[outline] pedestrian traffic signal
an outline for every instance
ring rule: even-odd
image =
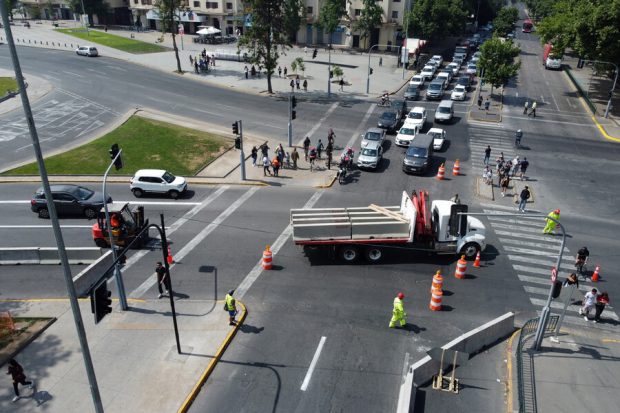
[[[329,77],[330,79],[333,78],[334,75],[333,70],[330,70],[329,73]]]
[[[296,111],[294,110],[292,110],[291,114],[291,118],[292,120],[296,119]]]
[[[232,130],[233,134],[238,135],[239,133],[239,129],[238,122],[234,122],[232,125]]]
[[[579,59],[577,64],[577,68],[579,68],[580,69],[584,67],[585,60],[581,59]]]
[[[110,159],[114,160],[114,165],[117,171],[123,167],[122,157],[119,154],[120,150],[119,146],[115,142],[111,147],[109,151],[110,157]]]
[[[106,315],[112,312],[112,306],[111,293],[107,287],[107,278],[104,278],[91,292],[90,296],[91,300],[91,309],[94,314],[95,318],[95,324],[102,320]]]
[[[293,95],[291,98],[291,102],[292,108],[295,108],[297,105],[297,101],[295,96]]]
[[[562,282],[560,281],[555,281],[553,286],[552,293],[552,298],[558,298],[560,295],[562,286]]]
[[[373,68],[369,68],[369,74],[372,75],[373,73]]]
[[[241,139],[240,137],[236,137],[235,140],[235,148],[237,149],[241,149]]]
[[[316,58],[318,53],[317,49],[314,49],[313,52],[312,58],[314,59]]]

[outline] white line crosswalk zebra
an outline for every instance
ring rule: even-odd
[[[500,248],[509,260],[532,304],[540,311],[545,304],[549,293],[551,268],[555,266],[561,245],[561,238],[542,234],[543,220],[525,215],[511,216],[504,216],[487,216],[490,226],[498,237],[500,244]],[[570,304],[563,322],[583,326],[587,322],[578,314],[579,306]],[[517,213],[517,208],[502,205],[482,204],[483,212],[489,214],[500,214]],[[565,247],[561,262],[560,274],[565,274],[573,270],[574,258],[569,249]],[[580,299],[582,295],[596,286],[580,280],[578,290],[573,295],[573,301]],[[563,294],[550,304],[553,313],[561,313],[566,296]],[[601,319],[620,320],[612,307],[607,305]],[[607,330],[614,330],[613,326],[600,323],[596,327]],[[562,282],[564,277],[560,276]]]
[[[485,166],[484,162],[485,150],[489,145],[492,149],[489,165],[494,169],[495,161],[503,152],[505,160],[513,159],[516,155],[514,146],[514,142],[508,131],[501,127],[495,126],[493,127],[477,125],[475,126],[470,126],[469,143],[471,154],[471,164],[474,171],[480,171],[481,175]]]

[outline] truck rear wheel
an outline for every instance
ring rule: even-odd
[[[374,264],[374,263],[378,263],[383,257],[383,251],[381,248],[372,246],[371,247],[367,247],[365,250],[365,257],[367,261]]]
[[[357,260],[359,256],[359,252],[356,246],[344,246],[340,248],[340,256],[343,260],[344,261],[348,263],[352,263],[356,261]]]
[[[480,250],[480,246],[476,243],[472,242],[465,244],[461,250],[460,254],[465,255],[466,259],[467,259],[471,260],[475,258],[477,254]]]

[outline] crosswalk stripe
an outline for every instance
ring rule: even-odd
[[[531,257],[532,256],[515,255],[507,254],[508,258],[513,261],[528,262],[526,263],[534,264],[545,265],[551,268],[555,265],[556,261],[555,259],[545,260],[536,259]]]
[[[550,276],[551,266],[548,266],[544,268],[535,267],[516,264],[513,264],[513,268],[517,271],[527,272],[530,273],[542,275],[545,278]],[[567,270],[563,268],[562,267],[560,273],[564,272],[568,272],[571,270]]]
[[[515,204],[514,208],[512,213],[507,211],[498,211],[483,209],[484,213],[495,214],[497,215],[489,215],[488,218],[491,221],[496,221],[500,223],[513,222],[523,223],[525,225],[532,225],[537,224],[539,227],[543,221],[544,222],[542,217],[522,213],[518,213],[517,205]]]
[[[515,244],[534,248],[541,249],[552,249],[557,252],[558,250],[558,245],[552,244],[547,244],[532,242],[524,241],[523,239],[514,237],[510,238],[501,238],[500,236],[499,241],[506,244]],[[565,253],[570,252],[568,248],[565,248]]]
[[[514,208],[512,207],[496,204],[491,204],[481,203],[480,205],[483,209],[488,207],[488,211],[491,212],[502,213],[502,211],[495,210],[498,209],[502,209],[512,211],[514,211]],[[526,214],[524,214],[523,217],[528,218],[530,217]],[[539,212],[537,211],[529,211],[533,213]],[[487,211],[487,209],[484,210]]]
[[[520,226],[518,227],[534,227],[539,230],[541,226],[541,222],[540,218],[535,220],[521,220],[517,217],[505,217],[489,216],[488,218],[492,225],[499,224],[515,224]]]
[[[544,288],[527,286],[523,286],[526,292],[533,294],[536,294],[546,296],[549,294],[549,288]]]
[[[543,307],[546,305],[546,299],[531,298],[530,296],[530,300],[533,305]],[[617,315],[614,311],[608,310],[608,307],[606,307],[605,311],[606,317],[618,321],[619,319]],[[551,308],[556,309],[562,310],[564,306],[563,302],[556,301],[552,301],[550,305]],[[567,312],[578,313],[580,306],[569,305],[567,308]]]
[[[535,277],[518,274],[519,281],[535,284],[544,285],[550,285],[550,276],[543,278]],[[587,285],[585,285],[580,282],[578,289],[581,291],[586,292],[591,291],[592,287]]]
[[[559,251],[555,254],[550,252],[540,251],[533,249],[522,248],[509,246],[503,246],[503,249],[508,252],[518,253],[522,256],[531,256],[547,258],[551,259],[556,260],[559,253]],[[562,256],[562,260],[568,262],[569,264],[573,264],[573,258],[564,254]]]
[[[558,246],[561,244],[561,240],[557,239],[553,239],[547,236],[539,235],[521,234],[524,236],[528,239],[532,240],[545,241],[549,243],[550,244],[557,244]],[[515,233],[507,231],[494,230],[494,231],[496,235],[515,236]]]
[[[535,233],[542,234],[542,230],[543,226],[538,227],[540,228],[535,228],[523,227],[509,224],[497,223],[490,224],[494,227],[513,230],[517,232],[522,232]],[[549,236],[550,239],[554,236]]]
[[[491,146],[491,157],[494,158],[498,157],[500,154],[500,152],[504,152],[504,157],[506,158],[508,153],[513,153],[514,148],[508,147],[510,146],[498,145],[496,143],[488,141],[486,142],[479,142],[481,141],[476,142],[470,141],[470,149],[474,150],[479,151],[484,154],[485,149],[486,150],[487,146]]]

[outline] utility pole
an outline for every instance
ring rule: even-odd
[[[51,191],[38,136],[20,64],[17,55],[7,11],[5,1],[0,1],[0,13],[4,27],[16,78],[19,87],[21,99],[41,177],[52,226],[57,245],[71,307],[83,357],[95,410],[98,413],[104,412],[93,365],[75,288],[60,226]]]
[[[243,148],[243,139],[242,124],[242,120],[239,120],[239,126],[240,148],[240,162],[241,180],[244,181],[246,180],[245,159]],[[163,220],[163,216],[162,214],[162,218]]]
[[[331,68],[331,48],[333,37],[333,33],[330,33],[330,43],[328,49],[328,82],[327,86],[328,98],[332,97],[331,96],[331,79],[332,75]],[[289,142],[289,146],[291,146],[290,141]]]

